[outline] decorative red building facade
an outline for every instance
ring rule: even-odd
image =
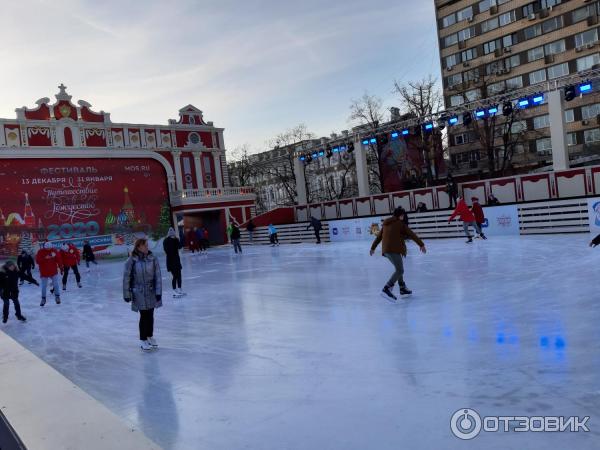
[[[16,119],[0,119],[0,175],[3,180],[0,199],[0,239],[14,239],[17,226],[35,240],[42,231],[51,240],[53,228],[57,238],[80,237],[110,234],[114,227],[125,226],[155,234],[171,223],[184,227],[205,226],[213,243],[223,243],[226,239],[225,230],[231,219],[244,223],[253,214],[255,197],[251,188],[230,188],[228,179],[223,130],[204,120],[202,111],[189,104],[179,111],[179,120],[169,120],[168,125],[112,123],[109,113],[94,111],[89,103],[81,100],[74,104],[62,83],[54,103],[48,98],[38,99],[36,108],[18,108]]]

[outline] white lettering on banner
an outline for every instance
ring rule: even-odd
[[[96,208],[96,203],[99,191],[92,182],[86,185],[82,185],[83,177],[78,177],[77,181],[70,178],[68,183],[64,183],[59,187],[45,187],[44,190],[46,202],[50,208],[44,215],[45,219],[52,219],[57,217],[60,221],[73,223],[78,221],[96,216],[100,214],[100,209]]]
[[[51,175],[72,174],[76,174],[97,173],[98,169],[95,167],[89,166],[87,167],[65,167],[47,168],[43,168],[39,170],[42,175]]]

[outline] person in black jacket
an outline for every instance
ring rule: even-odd
[[[246,227],[248,234],[249,239],[249,243],[252,244],[253,242],[253,234],[256,227],[251,218]]]
[[[321,244],[320,232],[322,228],[322,224],[320,220],[319,220],[313,216],[311,216],[310,222],[308,226],[307,225],[307,230],[311,227],[313,227],[316,239],[317,239],[317,244]]]
[[[85,240],[84,243],[82,255],[84,260],[85,260],[86,264],[87,271],[89,272],[90,263],[92,263],[96,266],[98,264],[96,260],[91,246],[88,240]]]
[[[19,275],[20,280],[19,285],[23,285],[26,280],[31,284],[39,285],[39,283],[33,278],[32,273],[32,269],[35,269],[35,262],[32,256],[25,250],[23,250],[17,259],[17,264]]]
[[[237,254],[239,249],[239,253],[242,253],[242,248],[240,243],[241,233],[239,228],[237,224],[236,223],[232,223],[231,233],[230,237],[236,254]]]
[[[16,265],[13,261],[8,261],[0,270],[0,296],[3,301],[3,323],[7,322],[9,314],[9,310],[10,300],[14,301],[13,302],[17,319],[24,322],[27,319],[22,315],[20,305],[18,298],[19,291],[18,287],[19,279],[20,278],[18,269]]]
[[[163,247],[166,257],[166,270],[172,274],[172,287],[174,291],[173,297],[178,298],[186,295],[182,290],[182,266],[180,258],[179,251],[183,246],[177,237],[174,228],[170,227],[168,232],[168,236],[163,240]]]

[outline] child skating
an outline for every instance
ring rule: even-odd
[[[26,318],[22,314],[18,297],[19,293],[18,284],[19,286],[19,271],[15,263],[11,261],[6,262],[0,270],[0,296],[3,301],[3,323],[7,322],[9,315],[10,302],[12,299],[15,311],[15,315],[19,321],[25,322]]]
[[[380,242],[382,242],[382,253],[393,265],[396,269],[382,290],[382,294],[388,299],[394,301],[398,299],[392,292],[395,282],[399,283],[401,295],[409,295],[413,292],[408,289],[404,281],[403,274],[404,274],[403,259],[406,257],[407,251],[405,240],[410,239],[414,241],[419,247],[422,253],[426,253],[426,247],[419,237],[404,223],[405,211],[401,206],[394,210],[393,217],[389,218],[384,221],[381,229],[371,246],[370,255],[373,255]]]

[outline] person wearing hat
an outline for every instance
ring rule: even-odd
[[[185,294],[182,290],[182,267],[180,259],[179,251],[183,246],[177,237],[174,228],[169,228],[167,237],[163,241],[163,247],[166,257],[166,270],[172,274],[172,279],[173,297],[178,298],[184,296]]]
[[[370,255],[373,255],[380,242],[382,242],[382,253],[393,265],[395,270],[381,292],[389,299],[394,301],[398,299],[392,292],[395,282],[399,283],[401,295],[410,295],[412,292],[406,286],[403,276],[404,272],[403,261],[407,254],[406,239],[411,239],[418,245],[422,253],[426,253],[426,249],[425,245],[422,241],[405,223],[405,218],[406,212],[401,206],[394,210],[393,217],[389,218],[384,221],[381,229],[371,246]]]
[[[469,226],[471,226],[476,230],[477,234],[484,239],[487,239],[483,233],[480,227],[477,223],[474,215],[467,205],[463,197],[458,197],[458,203],[455,209],[452,214],[448,220],[448,224],[458,215],[463,222],[463,228],[466,235],[468,239],[465,243],[472,243],[473,241],[472,237],[469,232]]]
[[[472,197],[472,204],[471,211],[472,211],[475,218],[475,220],[481,231],[485,222],[485,218],[484,213],[482,207],[479,202],[479,199],[476,197]],[[481,234],[482,238],[487,239],[485,235]]]
[[[53,248],[51,242],[46,242],[42,248],[36,253],[36,262],[42,279],[41,282],[41,291],[42,297],[40,306],[44,306],[46,303],[46,294],[48,281],[51,280],[53,287],[53,292],[55,296],[55,300],[57,304],[61,304],[60,295],[60,290],[59,286],[60,280],[58,273],[63,273],[63,264],[59,251]]]
[[[16,316],[19,321],[25,322],[26,318],[22,314],[18,297],[19,291],[19,269],[13,261],[9,261],[4,264],[0,270],[0,297],[3,301],[3,323],[7,322],[9,315],[10,300],[12,299]]]

